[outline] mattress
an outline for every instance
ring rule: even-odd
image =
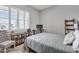
[[[72,47],[68,45],[63,45],[64,35],[55,34],[51,33],[42,33],[34,35],[33,35],[26,38],[24,44],[25,47],[29,47],[30,48],[38,53],[72,53],[73,51]]]

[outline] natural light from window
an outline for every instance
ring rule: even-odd
[[[21,29],[28,29],[29,27],[29,12],[22,10],[13,8],[9,7],[11,8],[4,6],[0,6],[0,30],[8,30],[12,29],[10,30]]]

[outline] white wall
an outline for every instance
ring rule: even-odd
[[[36,24],[39,24],[39,11],[29,6],[21,5],[9,5],[9,7],[19,8],[24,10],[29,11],[30,15],[30,27],[31,29],[35,29],[36,28]]]
[[[64,34],[65,33],[65,29],[64,26],[65,28],[64,23],[65,25],[64,20],[66,19],[70,19],[74,18],[79,19],[79,6],[73,6],[75,5],[71,6],[67,5],[63,5],[61,6],[57,6],[53,8],[53,7],[42,11],[41,14],[41,24],[43,24],[45,29],[49,32],[53,32],[61,34]]]

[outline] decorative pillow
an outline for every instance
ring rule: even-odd
[[[74,41],[72,46],[73,50],[78,51],[79,51],[79,30],[76,30],[74,33],[76,39]]]
[[[76,30],[74,33],[74,34],[77,40],[78,38],[79,40],[79,30]]]
[[[73,43],[72,47],[74,51],[79,51],[79,39],[75,39]]]
[[[63,44],[67,45],[72,44],[75,39],[75,37],[73,33],[74,32],[71,32],[69,33],[65,36]]]

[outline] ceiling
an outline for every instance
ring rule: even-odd
[[[38,10],[42,10],[47,8],[55,6],[56,5],[32,5],[30,6]]]

